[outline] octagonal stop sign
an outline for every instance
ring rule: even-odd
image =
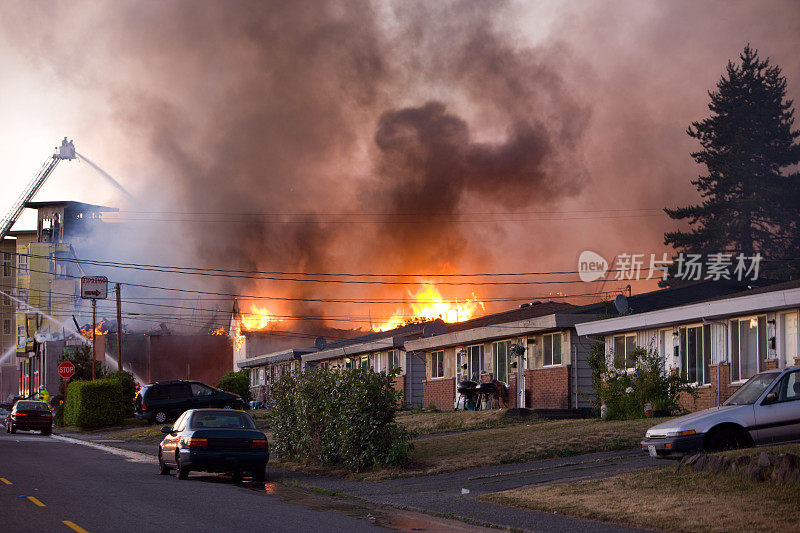
[[[75,367],[73,363],[69,362],[61,362],[58,367],[58,373],[62,379],[68,380],[74,375],[75,371]]]

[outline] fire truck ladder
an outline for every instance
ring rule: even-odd
[[[65,137],[62,141],[61,146],[57,147],[53,155],[48,158],[32,181],[28,185],[6,216],[0,221],[0,241],[4,239],[24,209],[25,204],[29,202],[38,191],[62,159],[70,160],[76,158],[76,154],[74,144]]]

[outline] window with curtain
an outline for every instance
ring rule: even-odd
[[[766,354],[766,316],[732,320],[730,325],[731,335],[731,380],[736,381],[748,379],[765,368]]]
[[[620,335],[613,338],[614,351],[613,355],[614,361],[614,367],[618,369],[626,369],[635,367],[636,335]]]
[[[435,351],[431,353],[431,377],[435,378],[444,377],[444,351]]]
[[[551,334],[543,335],[543,366],[553,366],[562,364],[561,344],[561,333]]]
[[[484,349],[483,345],[474,345],[467,348],[468,359],[469,363],[469,374],[473,381],[480,381],[480,373],[485,370],[483,358]]]

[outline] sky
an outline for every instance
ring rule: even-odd
[[[112,219],[129,223],[81,252],[86,257],[166,265],[192,265],[249,270],[417,274],[574,270],[580,252],[590,249],[609,259],[620,253],[664,253],[663,232],[678,227],[659,210],[698,201],[690,181],[702,171],[689,156],[698,147],[685,131],[691,122],[708,116],[708,93],[747,43],[784,70],[790,99],[800,96],[800,5],[792,1],[688,2],[609,1],[495,2],[168,2],[3,2],[0,6],[0,177],[0,210],[6,210],[64,136],[74,140],[77,149],[117,179],[137,200],[128,200],[82,160],[61,163],[36,200],[68,199],[117,207],[122,211]],[[410,289],[398,286],[342,286],[205,279],[203,287],[243,294],[279,294],[296,296],[405,297]],[[592,292],[579,284],[557,286],[447,286],[447,297],[531,297]],[[335,309],[317,304],[281,304],[275,312],[316,315],[365,314],[363,307]],[[197,286],[197,280],[170,277],[158,281],[184,287]],[[394,310],[380,305],[367,311],[378,318]],[[443,281],[429,276],[406,276],[405,282]],[[154,281],[145,275],[127,272],[124,280]]]

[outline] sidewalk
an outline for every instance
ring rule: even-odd
[[[374,482],[358,481],[343,478],[320,476],[271,467],[269,473],[271,480],[308,489],[351,496],[368,502],[424,512],[477,524],[531,531],[609,532],[616,531],[642,531],[619,525],[509,507],[476,499],[483,494],[530,485],[568,482],[610,476],[629,471],[652,467],[662,464],[636,450],[588,454],[579,456],[541,460],[524,463],[479,467],[451,473]],[[110,439],[103,436],[57,431],[59,435],[156,456],[157,446]],[[468,493],[462,495],[462,489],[468,489]]]

